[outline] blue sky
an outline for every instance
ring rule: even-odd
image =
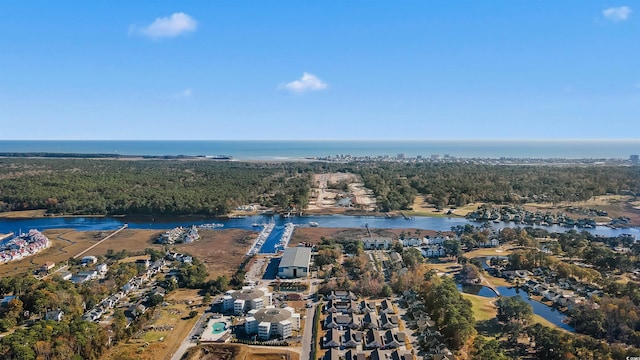
[[[31,1],[1,0],[0,15],[0,139],[174,139],[178,140],[255,139],[277,140],[300,139],[637,139],[640,133],[640,4],[630,1],[551,0],[470,1],[337,1],[272,0],[252,1]]]

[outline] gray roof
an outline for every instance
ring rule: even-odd
[[[311,254],[311,248],[307,247],[293,247],[286,249],[282,258],[280,262],[279,267],[308,267],[310,262]]]
[[[246,300],[244,301],[257,299],[264,296],[265,295],[264,291],[257,289],[245,289],[241,290],[235,291],[229,295],[234,299],[239,300]]]
[[[284,320],[288,320],[291,316],[291,312],[288,310],[280,308],[270,308],[268,309],[261,309],[256,312],[253,316],[258,322],[265,322],[276,323]]]

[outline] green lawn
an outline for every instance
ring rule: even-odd
[[[472,305],[472,309],[474,314],[474,318],[478,321],[488,320],[493,318],[497,315],[497,310],[493,304],[490,302],[496,298],[488,298],[480,296],[470,294],[462,293],[463,297],[471,301]]]

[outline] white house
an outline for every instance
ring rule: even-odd
[[[243,289],[238,291],[230,290],[226,292],[225,296],[223,296],[223,309],[226,311],[233,310],[234,314],[241,314],[247,311],[261,309],[272,305],[272,295],[267,288],[252,289],[248,287],[244,287]]]
[[[440,257],[444,257],[446,254],[444,248],[438,245],[435,245],[423,248],[421,252],[423,256],[429,258]]]
[[[108,265],[103,263],[96,266],[96,269],[100,275],[105,275],[107,273],[108,269]]]
[[[266,340],[273,337],[288,338],[292,336],[294,330],[300,330],[300,314],[295,313],[294,309],[290,307],[282,308],[277,308],[270,306],[263,309],[249,311],[248,316],[245,320],[245,332],[248,334],[257,334],[259,339]]]
[[[400,239],[399,241],[403,246],[408,247],[415,247],[422,246],[424,243],[425,239],[423,237],[422,239],[416,238],[411,238],[407,239]]]
[[[368,238],[362,238],[364,249],[369,250],[388,250],[392,246],[393,242],[392,238],[386,237],[370,237]]]

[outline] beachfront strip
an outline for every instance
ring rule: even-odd
[[[21,259],[35,254],[49,247],[50,243],[49,239],[39,231],[35,229],[31,229],[28,233],[22,233],[17,236],[13,237],[13,233],[5,235],[4,238],[0,238],[0,263],[8,262]]]

